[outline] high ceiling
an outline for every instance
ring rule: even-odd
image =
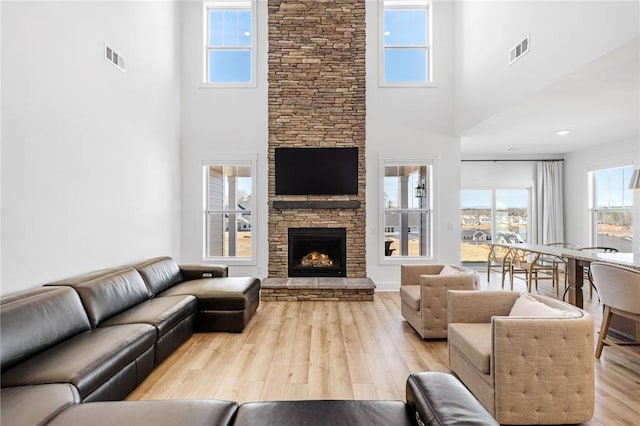
[[[485,155],[502,156],[557,155],[609,142],[616,142],[638,137],[640,130],[640,45],[636,39],[557,81],[510,108],[469,129],[461,134],[463,158]],[[560,136],[555,132],[564,129],[571,129],[568,135]]]

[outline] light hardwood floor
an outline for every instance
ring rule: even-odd
[[[446,340],[422,340],[400,316],[400,300],[397,292],[377,292],[373,302],[262,302],[255,316],[243,333],[196,333],[161,365],[129,396],[129,400],[215,398],[241,402],[292,399],[404,399],[406,378],[411,372],[428,371],[449,371]],[[584,425],[640,425],[640,359],[605,347],[601,360],[596,360],[596,410],[593,419]],[[596,297],[590,301],[587,294],[584,308],[593,314],[597,331],[600,325],[601,307]],[[479,271],[483,281],[481,288],[499,289],[499,276],[492,276],[491,285],[486,283],[486,272]],[[549,295],[554,294],[546,283],[540,283],[540,292]],[[516,281],[515,290],[524,291],[523,281]]]

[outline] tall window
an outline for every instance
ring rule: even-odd
[[[488,256],[491,243],[523,243],[528,241],[529,235],[529,208],[530,190],[525,188],[518,189],[465,189],[461,191],[461,217],[462,221],[461,250],[461,262],[485,262]]]
[[[382,49],[381,56],[381,85],[423,85],[431,81],[431,42],[430,32],[431,2],[424,0],[383,0],[381,43]]]
[[[385,259],[405,257],[432,257],[431,248],[431,215],[431,180],[432,167],[426,163],[383,161],[384,174],[383,183],[384,193],[382,198],[384,215],[383,234],[384,238],[382,247]]]
[[[205,3],[206,23],[205,82],[214,84],[251,85],[254,80],[255,48],[255,29],[254,8],[255,2],[250,0],[228,1],[219,0]]]
[[[205,183],[205,259],[227,259],[234,258],[248,260],[252,260],[254,250],[253,245],[254,237],[253,217],[252,213],[255,208],[253,193],[253,167],[251,162],[238,162],[231,164],[208,164],[204,165]]]
[[[633,166],[625,166],[598,170],[591,172],[593,183],[592,224],[592,244],[596,246],[613,247],[624,253],[633,251],[632,245],[633,231],[633,191],[628,189],[629,182],[633,171]]]

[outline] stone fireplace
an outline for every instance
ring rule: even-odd
[[[274,278],[288,278],[292,269],[300,266],[290,256],[289,230],[299,228],[322,230],[342,229],[347,250],[340,274],[332,276],[352,278],[366,278],[365,152],[365,0],[268,0],[269,51],[268,56],[268,124],[269,136],[268,159],[268,207],[269,255],[268,276]],[[275,191],[275,148],[358,148],[358,194],[312,195],[277,195]],[[304,276],[325,276],[332,268],[313,266],[304,269]],[[332,173],[332,164],[326,164],[327,173]]]

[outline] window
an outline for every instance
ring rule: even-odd
[[[253,85],[255,72],[255,29],[254,8],[255,2],[250,0],[230,1],[221,1],[205,2],[206,25],[205,82],[213,84],[228,85]]]
[[[246,261],[254,259],[254,237],[253,214],[255,210],[253,174],[254,176],[253,164],[250,162],[221,163],[204,164],[205,182],[205,209],[204,213],[205,233],[205,244],[204,255],[205,259],[241,259]]]
[[[495,189],[462,189],[461,194],[461,218],[462,222],[461,249],[461,262],[486,262],[489,254],[490,244],[494,241],[498,243],[524,243],[528,241],[529,233],[529,208],[530,190],[525,188],[504,189],[499,188]]]
[[[409,162],[383,161],[382,166],[384,171],[383,184],[383,238],[384,259],[413,257],[420,258],[432,258],[431,247],[431,233],[432,225],[431,204],[432,166],[425,163]]]
[[[593,186],[592,209],[592,237],[591,244],[595,246],[610,247],[615,248],[622,252],[632,252],[633,224],[633,191],[628,189],[629,182],[633,171],[633,166],[620,167],[601,169],[591,172]]]
[[[383,0],[381,41],[382,51],[380,56],[381,78],[381,85],[425,85],[432,81],[431,40],[430,32],[431,24],[431,2],[424,0]]]

